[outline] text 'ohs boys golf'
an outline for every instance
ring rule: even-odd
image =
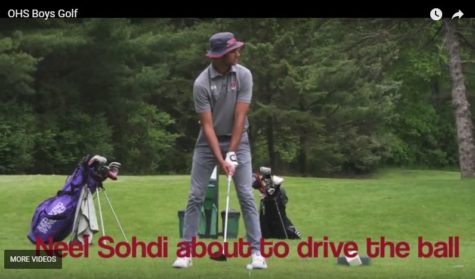
[[[42,19],[46,20],[56,18],[77,18],[79,13],[79,9],[66,9],[50,10],[28,9],[11,9],[7,11],[8,18],[25,18]]]

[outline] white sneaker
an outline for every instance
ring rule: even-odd
[[[259,253],[261,252],[257,252],[252,254],[252,260],[251,264],[254,270],[255,269],[265,269],[267,268],[267,264],[265,258]]]
[[[177,258],[173,264],[172,266],[175,268],[187,268],[192,266],[192,262],[191,257],[177,257]]]

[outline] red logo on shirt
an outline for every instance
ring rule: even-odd
[[[230,83],[231,90],[236,90],[237,86],[237,83],[235,79],[232,79]]]

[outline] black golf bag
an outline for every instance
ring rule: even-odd
[[[266,167],[260,167],[260,173],[253,174],[253,183],[252,187],[259,190],[261,194],[260,206],[259,210],[261,231],[263,238],[292,239],[300,239],[301,234],[295,227],[287,216],[286,211],[286,205],[288,202],[288,198],[282,185],[284,179],[282,178],[271,174],[271,169]]]

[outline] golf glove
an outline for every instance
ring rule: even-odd
[[[239,166],[238,165],[237,157],[235,152],[231,151],[229,152],[227,152],[226,156],[225,161],[231,164],[235,167]]]

